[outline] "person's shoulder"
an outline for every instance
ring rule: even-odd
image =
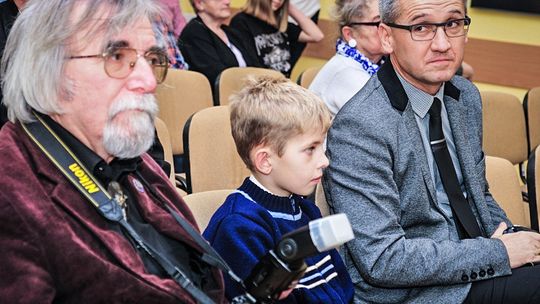
[[[454,87],[458,89],[460,93],[460,97],[461,97],[465,94],[469,99],[471,96],[479,96],[479,91],[477,87],[469,80],[461,76],[457,75],[454,75],[450,81],[450,82]]]
[[[271,231],[275,230],[275,222],[267,209],[245,197],[241,192],[235,191],[229,195],[220,207],[216,211],[211,218],[207,228],[204,233],[205,237],[209,237],[214,234],[219,230],[226,231],[234,231],[243,230],[247,228],[252,229],[256,228]]]
[[[241,11],[237,13],[231,18],[231,25],[238,22],[245,22],[249,19],[251,19],[251,15],[248,14],[242,11]]]
[[[206,33],[208,30],[201,20],[195,17],[188,22],[183,30],[179,38],[179,40],[183,40],[194,37]]]
[[[227,217],[236,216],[251,220],[257,220],[261,219],[266,220],[271,217],[267,209],[253,201],[249,198],[247,198],[245,194],[238,190],[236,190],[229,195],[226,199],[224,203],[220,206],[216,212],[216,214],[220,214],[220,217],[224,218]]]
[[[392,107],[380,81],[376,76],[371,76],[362,88],[344,105],[340,111],[340,113],[351,115],[356,115],[361,114],[362,116],[381,115],[388,115],[388,113]]]
[[[4,125],[0,131],[0,157],[2,165],[7,165],[12,162],[26,158],[25,153],[26,155],[28,151],[25,152],[24,143],[27,141],[20,125],[9,122]]]

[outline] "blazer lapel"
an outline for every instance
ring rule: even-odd
[[[390,102],[395,109],[401,112],[407,129],[411,131],[410,137],[416,158],[419,160],[419,164],[426,189],[433,202],[437,202],[435,188],[431,176],[420,132],[416,121],[414,112],[411,107],[404,89],[396,74],[390,61],[389,61],[381,67],[377,73],[377,75],[388,97]],[[433,204],[438,208],[439,208],[438,204]]]
[[[411,132],[410,137],[416,158],[418,160],[418,164],[421,170],[423,180],[429,195],[433,202],[437,202],[435,189],[433,181],[431,177],[430,171],[426,155],[427,151],[425,151],[421,136],[420,131],[417,124],[414,112],[410,106],[409,106],[403,114],[405,122],[408,128]],[[439,208],[439,204],[435,204],[436,207]]]

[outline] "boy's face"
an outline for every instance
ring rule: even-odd
[[[280,158],[277,153],[273,153],[269,160],[271,163],[272,168],[269,188],[274,194],[282,196],[288,196],[292,193],[305,196],[311,194],[321,179],[322,175],[322,169],[327,167],[329,163],[324,151],[323,144],[326,134],[318,130],[317,131],[298,135],[288,140],[283,154]]]

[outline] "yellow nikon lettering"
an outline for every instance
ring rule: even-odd
[[[88,192],[89,193],[94,193],[99,191],[99,189],[97,186],[87,175],[76,163],[74,163],[69,166],[69,168],[79,180],[79,182]]]

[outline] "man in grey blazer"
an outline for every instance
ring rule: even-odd
[[[330,161],[323,180],[328,202],[335,212],[345,212],[352,221],[356,238],[344,248],[345,261],[356,288],[355,303],[540,303],[540,266],[526,266],[540,260],[540,234],[525,232],[502,234],[511,222],[490,195],[485,178],[485,162],[482,150],[481,99],[478,91],[472,83],[454,74],[462,61],[470,19],[466,15],[465,0],[380,0],[381,22],[378,33],[390,59],[368,83],[338,113],[328,135],[327,150]],[[440,151],[445,151],[446,161],[441,160]]]

